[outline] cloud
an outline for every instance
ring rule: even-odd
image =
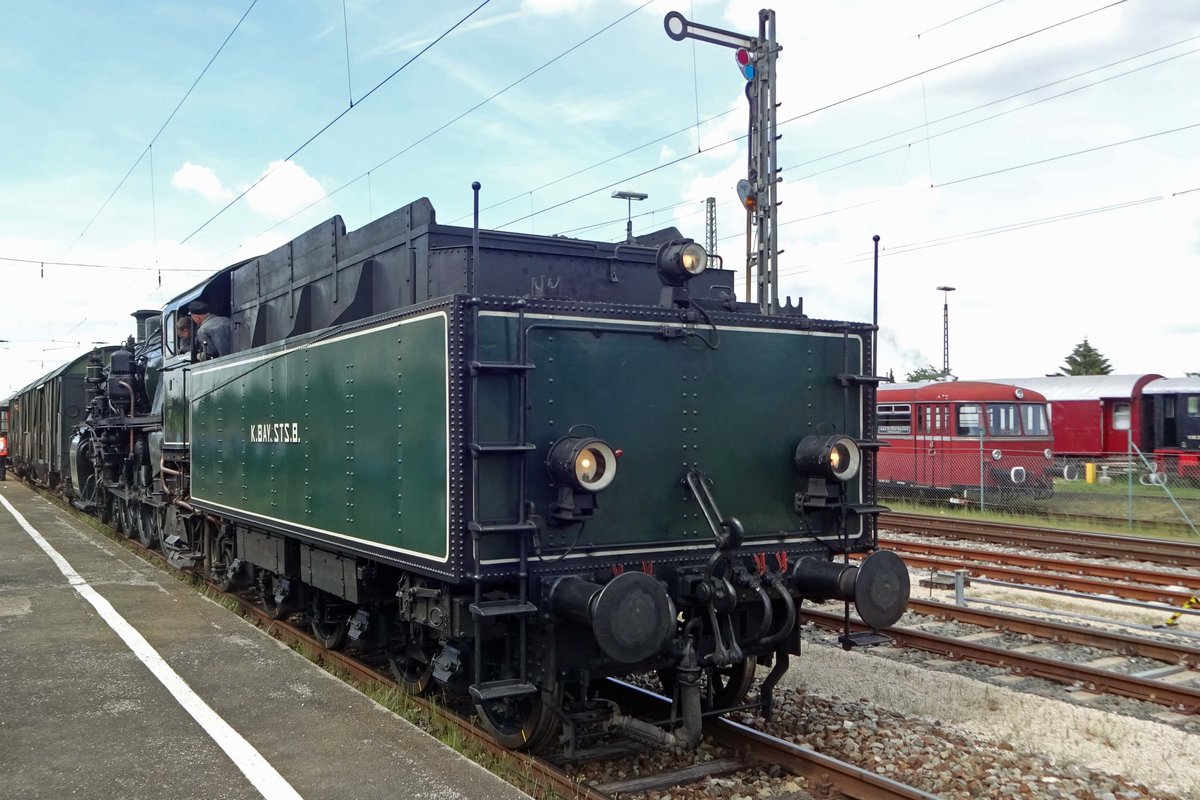
[[[291,161],[274,161],[269,164],[260,177],[261,182],[248,191],[245,199],[250,208],[256,212],[272,218],[282,219],[324,198],[326,193],[318,181],[312,177],[299,165]]]
[[[223,187],[220,180],[210,168],[186,162],[172,177],[171,185],[183,191],[189,191],[196,192],[212,203],[224,203],[233,199],[234,193],[230,189]]]

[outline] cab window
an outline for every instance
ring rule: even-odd
[[[981,431],[980,408],[979,404],[958,404],[957,409],[957,420],[956,434],[960,436],[979,436]]]
[[[1018,421],[1016,404],[1010,403],[989,403],[987,407],[988,427],[990,434],[994,436],[1014,436],[1020,434],[1020,425]]]

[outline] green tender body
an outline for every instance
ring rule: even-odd
[[[267,524],[280,523],[351,545],[367,542],[398,552],[440,562],[449,559],[449,533],[447,312],[439,311],[333,337],[197,366],[188,377],[193,472],[192,495],[199,502],[255,517]]]
[[[712,532],[681,483],[690,467],[704,471],[723,514],[741,519],[749,542],[811,546],[813,535],[834,536],[836,511],[795,512],[795,495],[807,487],[792,462],[795,446],[804,435],[842,433],[862,438],[863,389],[843,387],[835,376],[862,372],[862,340],[857,333],[787,329],[788,319],[720,328],[718,349],[706,347],[700,336],[717,343],[709,326],[696,326],[694,335],[677,335],[680,326],[664,325],[662,310],[623,308],[623,319],[525,314],[529,371],[482,370],[475,380],[457,343],[478,338],[478,360],[500,365],[518,362],[518,317],[510,312],[482,310],[477,338],[461,297],[441,310],[340,335],[199,365],[189,375],[194,500],[202,507],[225,509],[252,521],[310,534],[353,548],[361,544],[425,562],[431,569],[463,579],[470,572],[467,521],[506,523],[518,519],[522,463],[527,477],[527,496],[536,515],[546,518],[558,494],[543,465],[551,445],[570,433],[598,436],[622,451],[616,481],[598,497],[599,509],[585,526],[547,527],[535,567],[613,552],[664,561],[712,547]],[[509,571],[518,554],[516,535],[485,535],[480,553],[488,571]],[[526,375],[526,440],[532,452],[485,452],[473,460],[466,455],[471,444],[519,446],[519,375]],[[849,485],[849,503],[861,501],[858,479]],[[448,409],[462,407],[467,419],[450,418]],[[450,330],[451,320],[462,320],[467,330]],[[473,386],[477,402],[473,414],[468,398]],[[862,533],[854,516],[852,538]]]

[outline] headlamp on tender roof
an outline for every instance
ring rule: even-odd
[[[669,242],[659,247],[656,256],[656,263],[660,279],[665,286],[682,286],[689,280],[703,273],[708,264],[708,255],[701,245],[690,239]]]

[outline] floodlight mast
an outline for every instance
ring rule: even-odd
[[[664,26],[669,37],[678,42],[688,38],[748,52],[749,63],[743,70],[747,83],[746,92],[750,107],[750,130],[748,156],[749,201],[743,197],[747,212],[747,288],[751,269],[757,267],[758,305],[763,314],[777,313],[779,297],[777,219],[777,185],[779,180],[777,160],[777,138],[776,60],[781,49],[777,44],[774,10],[764,9],[759,12],[759,34],[754,37],[689,21],[678,12],[669,12],[664,19]],[[752,247],[752,229],[758,230]]]

